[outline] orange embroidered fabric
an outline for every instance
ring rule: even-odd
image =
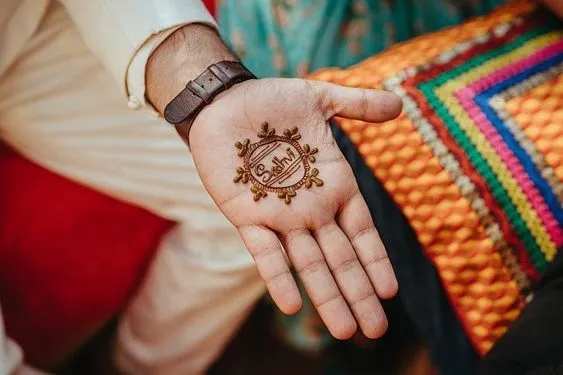
[[[375,125],[360,121],[337,118],[337,122],[357,146],[364,160],[401,208],[414,230],[427,255],[437,268],[448,295],[469,337],[480,353],[485,354],[504,333],[532,295],[530,286],[539,279],[563,243],[562,221],[563,181],[563,35],[559,24],[537,8],[535,2],[523,0],[510,3],[488,16],[476,19],[460,26],[418,38],[390,49],[348,69],[324,69],[311,77],[353,87],[384,88],[395,92],[405,100],[404,113],[395,120]]]

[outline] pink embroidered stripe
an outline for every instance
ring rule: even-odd
[[[542,49],[531,55],[477,80],[470,85],[455,92],[455,96],[481,131],[486,135],[490,143],[506,164],[539,216],[556,246],[563,246],[563,230],[558,224],[548,207],[543,197],[535,186],[514,154],[506,145],[499,133],[474,102],[473,97],[479,93],[506,79],[507,76],[512,76],[549,58],[563,52],[563,40]]]

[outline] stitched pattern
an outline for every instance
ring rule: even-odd
[[[537,9],[533,1],[521,0],[512,2],[493,13],[455,28],[416,39],[391,49],[348,69],[326,69],[315,74],[313,78],[356,87],[384,88],[399,94],[404,100],[404,112],[398,119],[383,124],[373,125],[356,120],[336,119],[355,143],[366,162],[404,212],[427,255],[436,266],[451,301],[470,339],[480,353],[486,353],[504,332],[532,296],[530,285],[539,280],[563,243],[563,36],[560,23],[546,13]]]
[[[563,77],[560,69],[558,76],[554,79],[528,92],[515,93],[507,102],[506,109],[518,125],[535,145],[537,150],[544,155],[544,159],[549,168],[544,170],[547,177],[556,178],[559,182],[563,181],[563,137],[561,124],[563,123]],[[556,191],[560,202],[563,202],[563,195],[560,184]],[[535,104],[534,108],[529,108],[531,103]],[[541,102],[541,110],[539,107]]]
[[[469,156],[477,170],[485,177],[493,194],[497,200],[506,211],[516,231],[523,239],[525,245],[532,250],[531,255],[533,260],[537,267],[543,270],[547,265],[540,252],[539,242],[546,238],[535,212],[521,190],[519,186],[489,142],[487,135],[481,132],[461,106],[453,97],[456,88],[466,84],[479,76],[488,73],[488,69],[493,69],[504,64],[514,58],[518,57],[526,47],[521,47],[514,53],[492,60],[471,72],[457,75],[477,60],[484,61],[490,56],[484,54],[452,71],[436,77],[436,79],[422,83],[419,88],[426,96],[430,104]],[[553,243],[544,243],[553,258],[555,247]],[[499,49],[503,50],[512,47],[512,43],[507,45],[502,45]],[[496,55],[500,52],[496,49],[492,54]],[[545,37],[539,42],[546,42]],[[441,81],[447,83],[440,85]]]
[[[513,117],[507,110],[506,105],[512,98],[516,98],[511,112],[515,115],[521,113],[525,114],[529,106],[523,105],[521,96],[533,101],[535,94],[539,96],[538,100],[551,99],[559,108],[553,111],[539,112],[534,102],[532,110],[538,113],[538,119],[533,122],[539,125],[563,123],[563,106],[561,102],[561,89],[557,90],[563,83],[550,84],[551,79],[562,81],[563,66],[559,65],[543,74],[539,73],[510,88],[496,95],[490,97],[489,104],[500,120],[504,124],[531,159],[543,177],[551,187],[557,198],[559,205],[563,205],[563,168],[554,169],[546,161],[543,154],[537,150],[535,145]],[[560,146],[562,134],[547,134],[543,132],[538,132],[546,137],[548,144],[553,140],[553,147],[547,147],[543,151],[553,152],[556,162],[563,151]],[[541,87],[536,90],[532,90],[530,94],[526,94],[537,86]],[[555,170],[559,171],[559,179],[555,174]],[[550,91],[553,87],[557,91]],[[557,124],[554,129],[557,133]],[[560,165],[557,161],[554,165]]]

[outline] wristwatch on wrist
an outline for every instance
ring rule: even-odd
[[[164,117],[169,123],[173,124],[184,141],[189,145],[189,132],[194,120],[199,113],[206,105],[210,104],[214,97],[236,84],[256,77],[239,62],[233,61],[222,61],[211,65],[193,81],[189,81],[184,90],[168,103],[164,110]]]

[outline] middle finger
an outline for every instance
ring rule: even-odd
[[[310,298],[322,319],[333,336],[339,339],[346,339],[351,337],[357,330],[356,322],[333,277],[326,263],[318,244],[307,229],[299,229],[280,235],[280,239]]]
[[[387,321],[382,307],[376,295],[375,291],[348,238],[338,225],[333,221],[315,230],[314,234],[324,254],[326,260],[338,285],[356,318],[364,334],[370,338],[377,338],[383,335],[387,327]]]

